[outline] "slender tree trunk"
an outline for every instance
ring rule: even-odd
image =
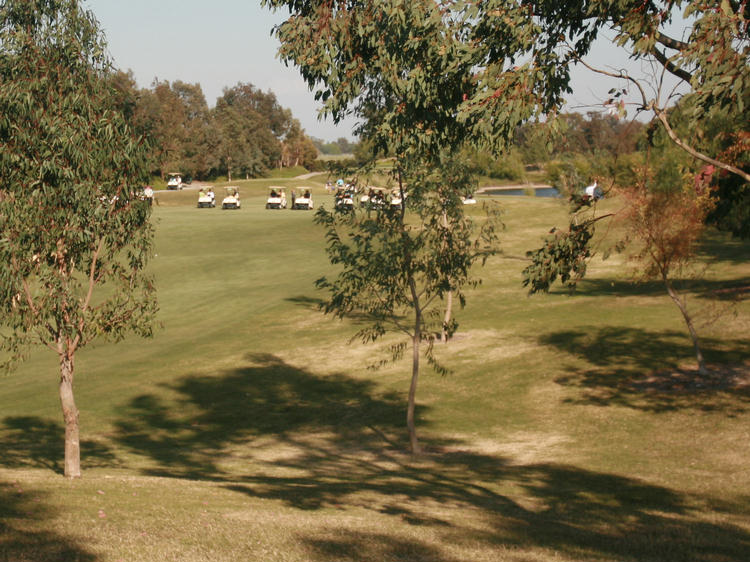
[[[408,398],[407,417],[407,424],[410,442],[410,446],[412,454],[421,454],[421,448],[417,436],[415,422],[415,403],[419,371],[420,349],[420,340],[421,334],[415,333],[412,344],[413,349],[412,366],[412,375]]]
[[[61,376],[59,392],[65,426],[65,443],[64,476],[70,478],[77,478],[81,477],[80,460],[79,417],[79,412],[75,404],[73,389],[73,382],[74,370],[73,359],[64,353],[61,357]]]
[[[412,278],[409,283],[414,305],[415,315],[414,333],[412,339],[412,374],[408,398],[407,417],[407,426],[409,434],[411,453],[417,455],[421,453],[421,448],[418,441],[415,423],[415,403],[419,372],[422,316],[419,300],[417,295],[415,282]]]
[[[447,331],[447,327],[450,322],[452,317],[453,295],[453,290],[447,292],[446,299],[446,306],[443,324],[442,339],[444,343],[447,343],[448,337]]]
[[[701,350],[698,336],[693,324],[692,319],[687,310],[687,307],[673,287],[669,280],[666,276],[662,276],[665,286],[670,297],[681,312],[689,332],[693,345],[698,365],[698,370],[701,375],[708,375],[708,371],[706,367],[704,358]]]
[[[446,306],[444,318],[443,322],[442,339],[444,343],[447,343],[448,338],[447,327],[450,322],[452,317],[453,295],[453,291],[449,290],[446,296]],[[442,215],[442,220],[443,226],[447,231],[448,227],[447,213],[446,210],[443,210]]]

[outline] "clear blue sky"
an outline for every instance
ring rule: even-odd
[[[209,105],[213,106],[225,87],[231,87],[239,82],[250,83],[264,91],[272,91],[282,106],[290,109],[309,135],[329,141],[342,137],[353,139],[351,132],[354,120],[335,126],[330,120],[322,121],[317,118],[318,105],[295,67],[285,67],[276,57],[278,42],[271,34],[272,27],[285,19],[286,11],[275,13],[260,7],[258,0],[84,0],[85,4],[95,13],[107,37],[110,54],[119,68],[132,71],[140,87],[148,87],[154,79],[200,83]],[[583,69],[573,71],[574,95],[570,96],[568,110],[603,109],[601,103],[607,96],[607,91],[615,85]],[[600,41],[591,58],[599,66],[629,67],[626,54],[606,41]]]

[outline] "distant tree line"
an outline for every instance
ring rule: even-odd
[[[620,185],[634,183],[633,171],[643,160],[643,154],[648,142],[648,124],[634,120],[623,120],[614,115],[592,111],[585,114],[577,113],[568,113],[558,116],[553,129],[546,123],[527,123],[519,128],[516,138],[517,154],[525,166],[542,169],[546,171],[546,180],[562,191],[580,188],[596,177],[616,178]]]
[[[335,142],[327,142],[318,138],[312,137],[311,139],[316,148],[324,155],[342,155],[353,154],[357,148],[357,143],[354,143],[343,137],[338,138]]]
[[[251,84],[241,83],[225,89],[213,108],[209,108],[200,85],[176,81],[172,82],[155,80],[149,88],[139,89],[131,73],[118,72],[112,78],[119,97],[118,102],[135,129],[152,139],[154,144],[154,167],[151,173],[164,177],[168,172],[177,171],[196,179],[206,179],[222,176],[230,178],[249,178],[262,176],[274,168],[302,166],[312,170],[316,165],[318,150],[289,109],[281,107],[272,91],[264,92]]]

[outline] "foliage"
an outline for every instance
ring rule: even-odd
[[[143,272],[151,250],[150,207],[140,198],[139,183],[147,177],[150,149],[143,139],[134,136],[123,114],[117,109],[117,96],[107,77],[110,69],[93,15],[82,10],[76,0],[55,0],[39,5],[22,0],[5,2],[0,8],[0,41],[4,49],[0,60],[0,221],[0,318],[5,329],[1,347],[17,360],[29,344],[44,344],[59,355],[61,374],[61,397],[66,425],[66,476],[80,476],[77,446],[78,413],[72,400],[74,359],[77,350],[99,337],[121,339],[129,329],[148,336],[156,308],[151,281]],[[68,448],[73,437],[76,450]]]
[[[234,174],[243,177],[257,177],[276,167],[303,165],[311,167],[318,154],[297,120],[292,117],[290,110],[281,107],[272,91],[264,92],[251,84],[239,83],[231,88],[226,88],[213,109],[209,109],[200,85],[181,82],[155,81],[150,88],[138,90],[132,76],[120,72],[114,76],[113,82],[119,94],[119,102],[130,123],[136,130],[152,137],[158,161],[157,173],[163,177],[169,172],[178,171],[189,177],[201,179]]]
[[[483,151],[474,149],[475,150],[465,150],[463,155],[468,161],[473,173],[476,175],[489,177],[494,179],[520,181],[524,180],[525,174],[524,167],[520,157],[516,151],[510,150],[496,158]]]
[[[463,287],[477,284],[470,274],[474,262],[483,261],[495,251],[496,221],[494,216],[484,222],[476,233],[473,223],[464,215],[459,194],[472,188],[466,185],[472,179],[456,160],[446,159],[442,168],[426,167],[404,171],[413,180],[408,193],[409,209],[413,211],[407,215],[403,206],[351,211],[318,209],[315,221],[326,229],[327,250],[331,263],[341,268],[335,279],[321,278],[316,284],[330,293],[323,310],[339,317],[356,316],[369,322],[354,335],[365,343],[375,341],[391,330],[406,336],[407,340],[391,347],[393,361],[401,358],[410,342],[413,349],[412,378],[407,416],[412,452],[420,452],[414,424],[414,404],[421,346],[426,343],[425,357],[438,372],[447,372],[432,355],[435,339],[452,336],[457,324],[452,316],[446,321],[442,315],[443,301],[449,294],[463,306],[465,301]],[[401,183],[399,189],[403,200],[406,190]]]
[[[308,2],[265,0],[264,4],[274,8],[286,5],[293,14],[275,30],[281,42],[280,58],[298,66],[304,79],[324,106],[321,111],[337,122],[351,113],[361,119],[355,132],[363,141],[354,157],[369,169],[379,156],[391,156],[392,174],[402,201],[399,210],[382,211],[365,220],[348,219],[354,246],[343,242],[335,216],[321,211],[318,219],[328,228],[331,261],[345,264],[345,270],[334,284],[322,284],[334,293],[328,308],[346,314],[361,310],[376,319],[365,340],[382,335],[386,319],[390,322],[407,312],[414,317],[409,332],[412,344],[412,372],[407,418],[413,452],[420,450],[414,428],[414,399],[419,371],[420,346],[425,337],[430,343],[435,333],[426,323],[428,309],[446,295],[446,309],[450,312],[453,292],[461,299],[460,287],[468,281],[468,267],[476,258],[471,249],[471,231],[464,217],[460,196],[471,192],[468,175],[456,172],[455,155],[465,146],[471,127],[459,118],[459,107],[476,85],[472,83],[472,68],[476,62],[463,54],[460,31],[442,7],[431,0],[334,3],[315,0]],[[451,334],[449,313],[437,322],[441,333]],[[429,344],[426,358],[432,361]]]
[[[578,281],[585,275],[588,259],[591,255],[589,243],[594,233],[593,220],[586,220],[579,224],[572,222],[566,232],[553,228],[545,239],[542,247],[538,250],[527,252],[527,256],[533,262],[525,268],[523,272],[524,279],[523,286],[530,286],[530,293],[543,292],[548,292],[553,283],[558,279],[570,289],[574,289]]]
[[[350,154],[354,152],[358,145],[358,143],[353,143],[343,137],[339,137],[336,141],[328,142],[313,137],[311,140],[316,147],[322,154],[331,155]]]
[[[706,217],[712,206],[712,200],[706,185],[696,181],[689,174],[680,182],[665,184],[658,174],[645,170],[639,183],[633,188],[622,191],[627,204],[621,218],[636,246],[631,258],[639,264],[639,271],[644,279],[658,279],[663,283],[668,294],[681,313],[692,340],[700,374],[704,376],[708,374],[692,314],[688,310],[686,297],[677,290],[675,281],[690,265],[695,256],[697,243],[703,232]],[[649,185],[662,187],[649,189]]]

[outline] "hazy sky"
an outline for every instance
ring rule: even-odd
[[[111,55],[117,67],[132,70],[139,87],[149,87],[154,79],[200,83],[209,106],[213,106],[225,87],[231,87],[239,82],[250,83],[264,91],[273,91],[281,106],[290,109],[309,135],[331,141],[341,137],[352,138],[353,119],[337,127],[330,120],[320,121],[317,117],[318,104],[294,67],[285,67],[276,57],[278,42],[271,34],[272,27],[285,19],[286,11],[275,13],[261,8],[258,0],[83,0],[97,17],[106,35]],[[612,85],[584,70],[575,70],[574,75],[574,94],[569,100],[569,109],[598,104],[598,110]],[[627,58],[621,51],[602,40],[593,54],[593,60],[599,64],[613,66],[626,66]]]

